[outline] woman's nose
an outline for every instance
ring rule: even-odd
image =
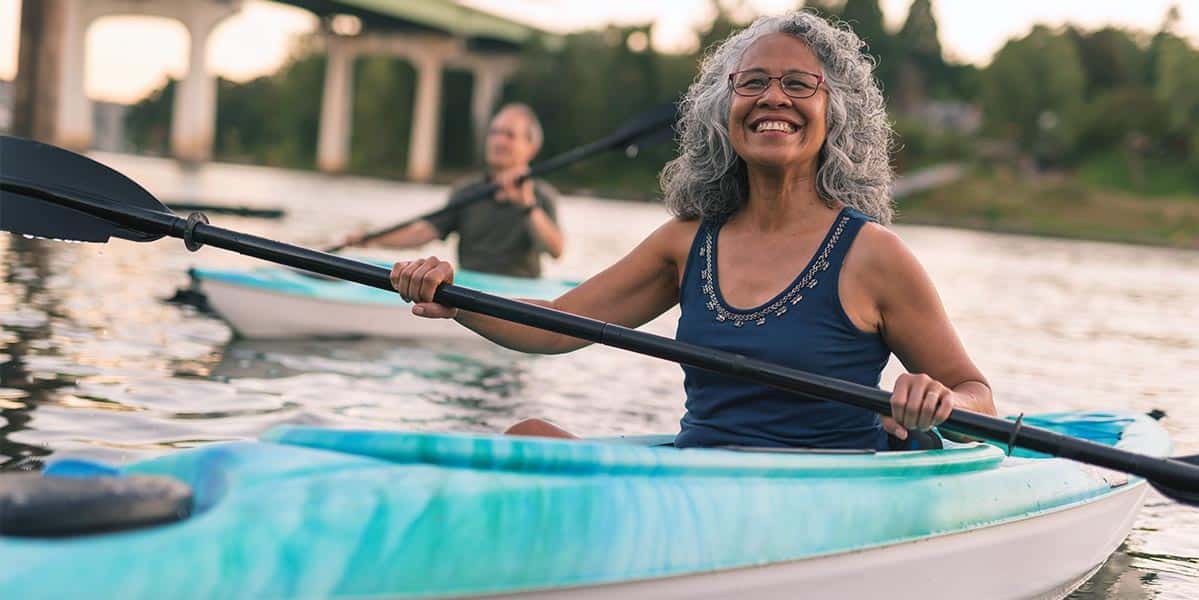
[[[757,99],[757,105],[774,107],[783,106],[787,106],[792,103],[792,99],[783,92],[781,81],[771,80],[764,91]]]

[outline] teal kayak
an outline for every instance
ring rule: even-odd
[[[360,336],[423,338],[468,338],[474,336],[468,330],[445,321],[416,318],[410,314],[411,305],[395,293],[342,280],[312,277],[293,270],[276,267],[261,267],[250,270],[226,270],[195,268],[190,271],[194,285],[204,294],[210,307],[229,324],[238,335],[249,338],[339,337]],[[455,274],[455,283],[500,296],[552,300],[576,286],[578,282],[567,280],[522,278],[459,270]],[[387,268],[392,265],[374,262]]]
[[[575,441],[464,434],[355,431],[286,426],[267,431],[259,441],[216,444],[178,452],[120,468],[120,477],[156,476],[182,482],[193,492],[191,515],[175,522],[114,532],[51,538],[0,536],[0,598],[349,598],[552,597],[572,591],[585,598],[862,597],[977,598],[1061,597],[1083,583],[1126,536],[1148,488],[1145,481],[1060,459],[1006,451],[988,444],[952,444],[941,450],[903,452],[753,451],[672,448],[669,435]],[[1023,422],[1154,456],[1168,455],[1171,445],[1163,428],[1147,416],[1124,413],[1081,412],[1026,416]],[[69,461],[49,465],[41,479],[91,477],[95,467]]]

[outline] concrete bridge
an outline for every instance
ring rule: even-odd
[[[324,172],[342,172],[348,161],[352,125],[353,60],[362,55],[387,55],[410,61],[417,74],[407,174],[412,180],[428,180],[435,172],[441,116],[442,72],[448,67],[470,70],[473,76],[472,118],[476,134],[481,137],[505,81],[517,67],[517,51],[541,33],[530,27],[445,0],[283,0],[287,4],[305,8],[320,17],[320,33],[328,56],[318,140],[317,167]],[[24,0],[22,7],[20,49],[12,128],[15,134],[42,139],[75,150],[87,150],[93,143],[93,105],[84,92],[85,41],[88,28],[99,18],[117,15],[148,15],[178,20],[186,29],[190,38],[187,72],[175,90],[170,145],[174,157],[191,163],[210,160],[216,124],[216,82],[206,63],[209,36],[219,23],[241,10],[245,0]]]

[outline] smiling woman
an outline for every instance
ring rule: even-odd
[[[900,239],[884,227],[891,217],[889,190],[892,176],[887,160],[892,134],[862,41],[846,26],[834,26],[811,12],[761,18],[721,44],[706,61],[681,106],[680,155],[665,168],[661,178],[668,208],[676,215],[619,262],[553,301],[529,302],[630,327],[640,326],[677,303],[682,307],[676,338],[702,347],[727,351],[875,388],[892,351],[911,372],[900,376],[891,395],[892,417],[881,420],[870,411],[817,398],[796,396],[730,376],[685,366],[686,411],[673,444],[678,447],[727,446],[910,449],[919,437],[909,433],[941,424],[955,408],[995,414],[989,385],[963,349],[927,274]],[[558,353],[584,347],[584,341],[432,303],[438,284],[453,281],[451,265],[432,257],[394,265],[391,282],[401,295],[416,302],[412,312],[425,317],[449,317],[502,345],[525,352]],[[535,418],[515,425],[509,433],[563,437],[573,435]]]

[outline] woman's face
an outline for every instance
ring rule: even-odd
[[[731,100],[728,127],[733,148],[750,168],[798,170],[815,173],[820,150],[825,140],[827,95],[823,83],[810,98],[794,98],[783,92],[781,81],[771,80],[761,95],[750,97],[735,94],[730,88]],[[752,44],[743,54],[737,70],[760,72],[771,78],[797,72],[823,75],[821,63],[805,43],[787,34],[775,33],[764,36]]]

